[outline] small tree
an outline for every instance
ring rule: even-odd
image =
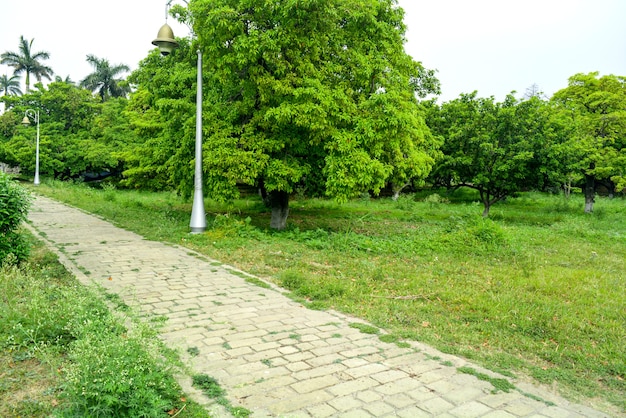
[[[27,215],[30,205],[30,198],[26,191],[11,180],[9,176],[0,171],[0,264],[4,262],[11,253],[17,261],[21,261],[25,259],[28,254],[28,247],[20,234],[17,231],[21,223],[26,220]]]

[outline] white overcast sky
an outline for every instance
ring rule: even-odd
[[[427,68],[436,69],[442,85],[441,101],[453,100],[460,94],[477,90],[481,97],[494,96],[499,102],[514,89],[520,97],[534,83],[548,96],[567,85],[567,79],[576,73],[598,71],[602,74],[626,75],[626,0],[399,0],[399,5],[406,10],[407,38],[406,51]],[[152,47],[151,42],[165,18],[165,0],[0,0],[0,52],[17,51],[20,34],[29,40],[34,38],[33,51],[48,51],[52,57],[46,62],[60,77],[79,81],[93,71],[85,59],[88,54],[108,59],[111,64],[126,64],[134,70]],[[169,22],[177,36],[185,36],[189,30],[170,18]],[[0,73],[13,74],[10,68],[0,65]]]

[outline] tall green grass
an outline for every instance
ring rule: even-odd
[[[512,375],[529,375],[541,382],[556,385],[563,393],[576,398],[602,398],[626,412],[626,313],[623,308],[626,294],[626,201],[622,198],[611,199],[599,198],[593,214],[584,214],[582,196],[566,198],[530,192],[493,206],[490,219],[481,218],[482,208],[475,195],[464,190],[450,195],[444,191],[402,197],[397,202],[389,199],[360,199],[342,205],[326,200],[292,200],[288,230],[279,233],[268,229],[270,214],[256,197],[224,205],[207,200],[208,228],[204,234],[188,235],[190,204],[171,194],[96,189],[53,182],[42,186],[37,191],[105,217],[118,225],[157,240],[175,242],[268,279],[291,290],[295,298],[317,309],[333,308],[365,318],[401,339],[413,339],[431,344],[441,350],[470,358],[492,369]]]

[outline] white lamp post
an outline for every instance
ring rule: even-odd
[[[190,225],[191,233],[203,233],[206,229],[206,217],[203,198],[202,159],[202,54],[199,48],[197,52],[198,57],[197,70],[196,117],[195,163],[194,184],[194,193]],[[179,46],[175,39],[171,27],[167,24],[168,10],[173,0],[169,0],[166,5],[166,22],[160,29],[156,38],[152,43],[160,49],[162,55],[166,56]],[[195,38],[195,34],[190,26],[188,26],[191,32],[192,38]],[[188,5],[187,1],[183,0]]]
[[[40,185],[39,172],[39,145],[40,133],[39,112],[32,109],[25,110],[25,115],[21,123],[26,126],[30,125],[29,113],[35,119],[36,125],[36,155],[35,168],[34,185]]]

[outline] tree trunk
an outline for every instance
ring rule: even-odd
[[[572,187],[571,180],[568,179],[564,184],[563,186],[564,194],[565,198],[568,199],[570,198],[571,194]]]
[[[289,211],[289,193],[282,191],[273,191],[268,193],[268,202],[271,209],[271,215],[270,228],[278,230],[283,230],[286,228],[286,224]]]
[[[585,185],[585,213],[593,213],[593,207],[595,200],[595,178],[590,175],[585,175],[586,184]]]
[[[482,202],[484,206],[484,208],[482,216],[483,218],[487,218],[488,217],[491,204],[490,195],[487,191],[480,189],[479,188],[480,197]]]
[[[392,189],[393,193],[392,198],[393,201],[397,201],[403,189],[407,187],[410,183],[407,183],[401,186],[399,185],[392,184]]]
[[[490,209],[490,202],[483,202],[484,204],[484,208],[482,216],[484,218],[488,218]]]

